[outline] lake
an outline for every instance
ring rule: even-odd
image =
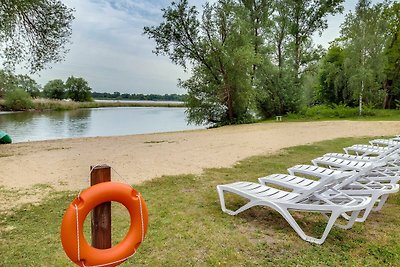
[[[165,132],[198,129],[205,128],[205,126],[188,125],[186,121],[185,108],[151,107],[120,107],[116,108],[103,108],[83,109],[68,111],[34,112],[6,113],[0,113],[0,130],[7,132],[12,138],[14,143],[19,142],[82,137],[111,136]]]

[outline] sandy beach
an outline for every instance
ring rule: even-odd
[[[217,167],[227,167],[242,159],[255,155],[273,153],[283,148],[341,137],[352,137],[394,135],[400,133],[400,122],[388,121],[381,122],[335,121],[324,121],[320,122],[262,123],[247,125],[230,126],[214,129],[167,133],[113,137],[103,137],[56,140],[13,144],[0,146],[1,167],[0,172],[0,187],[7,189],[25,190],[37,184],[44,184],[49,185],[56,190],[78,190],[88,186],[89,166],[103,163],[111,166],[122,176],[123,180],[114,173],[113,177],[118,180],[135,184],[164,175],[172,175],[192,173],[201,173],[204,168]]]

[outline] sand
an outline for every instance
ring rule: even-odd
[[[200,174],[204,168],[232,166],[234,163],[250,156],[277,152],[282,148],[342,137],[382,136],[400,134],[400,122],[390,121],[379,122],[351,121],[320,121],[318,122],[290,122],[262,123],[247,125],[230,126],[213,129],[166,133],[112,137],[101,137],[57,140],[13,144],[0,146],[0,188],[14,190],[28,190],[35,185],[41,184],[49,185],[55,190],[78,190],[87,187],[89,182],[89,169],[91,165],[102,164],[107,164],[113,167],[123,178],[114,173],[113,180],[135,184],[164,175],[190,174]]]

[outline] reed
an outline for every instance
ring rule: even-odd
[[[28,111],[42,111],[53,110],[58,111],[69,110],[73,110],[83,108],[91,108],[114,107],[183,107],[185,104],[175,103],[166,103],[162,102],[158,103],[157,102],[151,103],[146,102],[142,103],[118,102],[79,102],[62,100],[40,99],[35,99],[31,102],[33,102],[33,107]],[[0,110],[11,110],[5,105],[5,101],[0,99]]]

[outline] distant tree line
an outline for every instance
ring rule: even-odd
[[[178,83],[188,92],[187,102],[189,122],[224,124],[247,122],[257,119],[297,112],[307,107],[320,104],[348,106],[352,107],[359,106],[361,114],[363,104],[372,107],[395,108],[400,98],[400,18],[399,3],[387,1],[373,6],[369,0],[359,0],[354,12],[350,12],[341,26],[341,36],[333,42],[328,51],[312,43],[312,35],[320,33],[327,29],[327,16],[343,12],[343,0],[219,0],[213,3],[208,2],[200,9],[189,4],[189,0],[176,0],[163,10],[163,22],[157,26],[144,27],[144,33],[156,42],[155,54],[168,56],[172,62],[186,69],[190,69],[191,77]]]
[[[68,78],[65,82],[60,79],[51,80],[42,88],[36,81],[27,75],[15,75],[8,71],[0,70],[0,98],[5,98],[7,106],[13,107],[18,110],[30,108],[31,99],[41,97],[51,99],[56,99],[60,100],[65,99],[69,99],[80,102],[88,101],[92,101],[91,90],[92,90],[85,79],[72,76]],[[18,102],[26,104],[21,106]]]
[[[65,82],[60,79],[49,80],[42,88],[34,79],[27,75],[15,75],[9,71],[0,70],[0,99],[4,99],[9,102],[7,105],[11,109],[16,109],[21,110],[30,108],[32,99],[37,98],[43,98],[59,100],[68,99],[79,102],[91,101],[95,99],[136,100],[167,101],[185,101],[185,95],[171,94],[158,95],[156,94],[132,94],[116,92],[112,93],[103,93],[93,92],[88,83],[84,78],[71,76]]]
[[[116,92],[112,93],[106,93],[93,92],[91,96],[95,99],[103,99],[124,100],[136,100],[157,101],[185,101],[185,95],[171,94],[166,94],[162,95],[156,94],[132,94]]]

